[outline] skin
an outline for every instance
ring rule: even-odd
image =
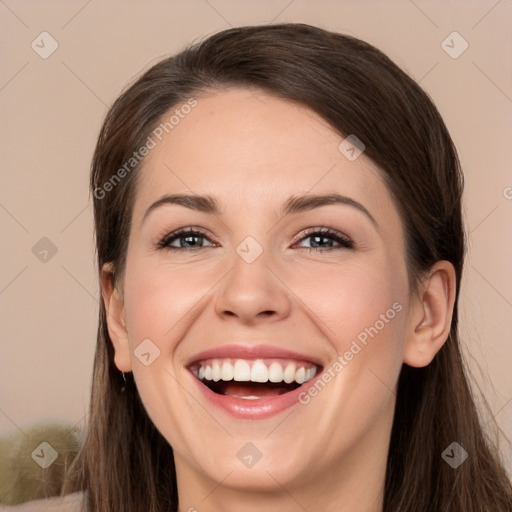
[[[199,103],[147,156],[136,194],[125,269],[119,286],[113,286],[109,264],[102,271],[102,285],[117,368],[133,372],[141,398],[153,422],[174,449],[181,511],[255,511],[381,511],[385,470],[395,399],[394,391],[402,363],[426,366],[448,337],[455,292],[455,273],[450,263],[440,261],[414,290],[408,281],[401,218],[378,169],[364,154],[351,163],[337,148],[343,138],[313,111],[256,90],[232,88],[197,97]],[[267,344],[314,356],[327,368],[349,349],[353,340],[397,302],[403,309],[306,405],[299,404],[271,418],[254,421],[237,419],[209,404],[198,391],[185,364],[199,352],[229,343]],[[376,223],[352,205],[334,204],[284,216],[278,212],[289,196],[304,194],[343,194],[364,205]],[[143,221],[146,210],[164,194],[208,194],[220,203],[219,215],[195,211],[180,205],[165,205],[154,209]],[[182,227],[202,228],[207,238],[197,238],[195,250],[170,251],[156,248],[162,237]],[[324,250],[315,249],[304,230],[324,226],[337,230],[354,240],[354,248],[341,247],[330,238],[324,239]],[[135,348],[148,337],[160,349],[160,356],[145,367],[134,354]],[[249,235],[264,249],[261,255],[249,265],[235,249]],[[246,468],[235,454],[249,441],[263,454],[254,467]]]

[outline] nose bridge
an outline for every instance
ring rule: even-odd
[[[274,274],[273,258],[270,250],[266,248],[252,236],[247,236],[236,248],[230,262],[231,270],[222,282],[215,299],[215,309],[217,314],[226,317],[235,317],[246,323],[252,323],[266,319],[278,320],[287,316],[290,310],[289,297],[283,284]]]

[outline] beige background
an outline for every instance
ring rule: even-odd
[[[477,383],[483,388],[491,409],[485,421],[494,416],[508,437],[512,439],[512,348],[510,335],[512,324],[512,239],[509,228],[512,216],[512,143],[512,56],[510,36],[512,1],[305,1],[301,0],[263,1],[204,0],[180,1],[26,1],[0,0],[1,73],[0,77],[1,161],[0,217],[2,241],[0,288],[2,354],[0,362],[0,434],[22,431],[35,422],[53,420],[82,425],[87,408],[98,310],[98,290],[95,276],[91,202],[88,196],[88,169],[96,137],[107,107],[134,76],[167,54],[181,50],[187,43],[231,26],[276,22],[303,22],[357,36],[379,47],[417,80],[433,98],[445,120],[459,150],[466,177],[466,214],[470,244],[461,303],[462,335],[471,354],[469,361]],[[30,47],[44,30],[58,42],[58,49],[45,60]],[[440,45],[455,30],[470,46],[455,60]],[[48,237],[58,250],[42,263],[31,250],[42,237]],[[511,444],[503,443],[503,453],[512,468]],[[455,51],[463,41],[454,40]]]

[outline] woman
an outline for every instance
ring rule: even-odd
[[[457,332],[457,306],[464,255],[464,233],[461,218],[462,177],[456,151],[438,111],[420,87],[377,49],[359,40],[298,23],[237,28],[221,32],[152,67],[119,97],[106,117],[95,152],[91,176],[102,298],[88,432],[64,489],[88,511],[282,511],[511,511],[512,487],[494,449],[486,440],[464,372]],[[79,507],[61,502],[62,510]]]

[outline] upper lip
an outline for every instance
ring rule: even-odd
[[[255,345],[230,344],[206,350],[191,357],[185,365],[190,366],[203,360],[219,358],[217,359],[245,359],[249,360],[258,359],[288,359],[303,362],[311,363],[321,367],[322,363],[319,359],[313,356],[303,354],[285,349],[263,344]]]

